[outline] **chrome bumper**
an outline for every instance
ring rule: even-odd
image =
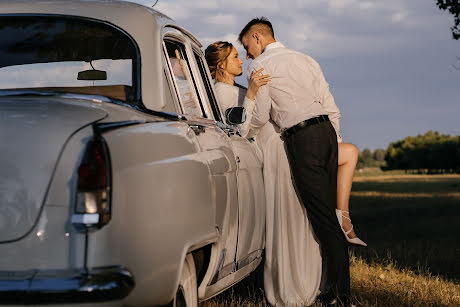
[[[107,267],[94,268],[90,270],[79,269],[71,270],[39,270],[17,271],[0,271],[0,304],[31,304],[74,303],[102,302],[121,299],[127,296],[135,286],[134,276],[123,266],[111,266]]]

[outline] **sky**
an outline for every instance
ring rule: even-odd
[[[195,35],[204,47],[217,40],[226,40],[234,44],[244,62],[243,71],[248,67],[249,61],[242,46],[237,42],[237,36],[246,23],[255,17],[265,16],[273,23],[276,40],[288,47],[308,54],[319,62],[330,85],[330,89],[341,112],[341,133],[345,142],[352,142],[361,149],[386,149],[391,142],[435,130],[443,134],[460,135],[460,59],[460,42],[451,38],[450,28],[453,24],[453,17],[448,13],[437,8],[434,0],[388,0],[384,1],[330,0],[159,0],[154,8],[164,13]],[[153,5],[155,0],[135,0],[141,4]],[[238,83],[247,84],[244,75],[236,79]]]

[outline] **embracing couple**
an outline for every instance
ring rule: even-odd
[[[325,306],[350,306],[350,285],[348,243],[366,246],[354,233],[348,210],[348,204],[358,151],[354,145],[342,142],[339,130],[340,113],[329,90],[329,86],[318,63],[309,56],[289,49],[275,39],[273,28],[269,21],[264,17],[251,20],[241,31],[239,38],[247,53],[247,59],[254,59],[247,70],[248,90],[234,84],[234,78],[242,73],[242,61],[233,45],[227,42],[216,42],[207,47],[205,52],[207,61],[214,79],[218,102],[222,110],[236,106],[245,106],[247,119],[239,128],[242,135],[254,139],[263,154],[266,203],[266,235],[264,273],[264,287],[267,300],[272,306],[307,306],[317,300]]]

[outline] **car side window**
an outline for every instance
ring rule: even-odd
[[[165,40],[164,44],[170,72],[173,78],[175,85],[179,94],[179,98],[184,114],[199,117],[205,117],[205,113],[203,109],[197,93],[195,81],[194,82],[190,68],[190,64],[188,60],[184,45],[181,42]]]
[[[204,86],[206,90],[206,94],[208,98],[208,100],[211,106],[214,117],[215,120],[218,121],[222,122],[221,114],[218,107],[217,100],[214,94],[211,83],[212,82],[207,72],[206,67],[206,63],[198,52],[194,50],[194,54],[200,73],[203,80]]]
[[[165,102],[165,106],[164,110],[167,112],[180,113],[181,111],[177,109],[179,107],[173,97],[173,94],[175,91],[171,82],[168,82],[168,75],[169,73],[165,68],[163,76],[164,77],[163,82],[163,86]]]

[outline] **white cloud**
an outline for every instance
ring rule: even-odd
[[[328,3],[330,10],[338,12],[347,8],[349,8],[355,5],[356,5],[357,1],[355,0],[330,0]]]
[[[209,45],[217,41],[227,41],[233,44],[240,54],[240,56],[243,54],[239,51],[244,50],[241,45],[237,42],[237,35],[235,34],[229,33],[222,36],[212,36],[200,38],[200,42],[202,43],[203,47],[204,48],[205,48]]]
[[[235,44],[238,33],[249,20],[258,16],[266,16],[272,21],[277,39],[292,48],[326,56],[332,56],[336,54],[365,54],[376,51],[383,52],[395,47],[394,44],[404,45],[411,43],[406,39],[399,38],[410,36],[409,31],[419,31],[430,26],[423,17],[413,12],[417,10],[417,4],[399,0],[389,0],[382,2],[367,0],[256,0],[249,1],[245,0],[203,0],[199,1],[181,0],[160,0],[154,8],[164,13],[189,30],[201,41],[204,46],[211,42],[218,40],[228,40]],[[143,3],[154,3],[154,0],[137,0]]]
[[[367,11],[369,10],[376,9],[378,6],[378,4],[374,2],[360,2],[359,5],[359,9],[363,11]]]
[[[401,11],[397,12],[395,12],[395,13],[391,15],[391,20],[396,23],[399,23],[403,21],[407,18],[408,15],[407,12]]]
[[[285,10],[289,10],[290,7],[289,2],[285,1],[275,0],[236,0],[232,1],[222,1],[221,6],[219,7],[235,11],[246,11],[251,10],[251,13],[255,16],[260,16],[259,12],[281,12],[281,9]]]
[[[191,1],[197,9],[216,9],[220,7],[220,5],[219,1],[209,0],[202,0],[198,1]]]
[[[182,3],[178,1],[160,1],[154,8],[159,11],[165,14],[177,22],[182,23],[194,18],[193,12],[188,6],[190,5],[188,1]]]
[[[232,26],[237,24],[237,18],[235,15],[227,14],[219,14],[215,15],[209,16],[204,19],[204,22],[209,24],[223,26]]]

